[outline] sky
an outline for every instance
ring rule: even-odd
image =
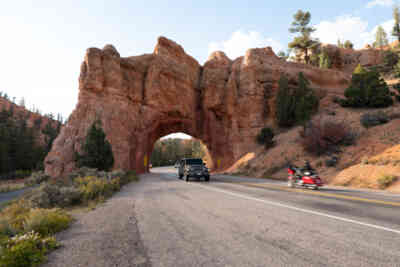
[[[124,1],[82,0],[57,1],[51,0],[14,0],[1,2],[0,9],[1,39],[0,44],[0,91],[19,100],[23,97],[28,108],[37,107],[44,113],[62,114],[64,118],[68,117],[75,107],[78,96],[78,81],[80,66],[87,48],[92,47],[102,48],[107,44],[113,44],[122,56],[133,56],[152,52],[158,36],[164,36],[173,40],[182,45],[186,52],[194,57],[202,64],[206,61],[209,54],[216,50],[222,50],[232,59],[242,55],[250,48],[271,46],[275,52],[286,51],[288,42],[295,36],[287,31],[297,10],[310,11],[312,16],[311,23],[317,30],[313,35],[322,42],[336,43],[338,39],[353,41],[356,48],[361,48],[367,43],[372,43],[377,26],[382,25],[387,32],[389,37],[393,23],[392,16],[393,5],[400,3],[395,0],[355,0],[317,1],[311,0],[295,1],[291,0],[269,1],[254,0],[250,1],[204,0],[200,1],[180,0]]]

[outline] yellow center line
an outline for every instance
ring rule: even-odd
[[[373,199],[364,198],[355,196],[345,195],[315,191],[308,191],[300,189],[295,189],[283,186],[268,184],[258,184],[242,182],[227,182],[229,183],[238,184],[251,187],[264,188],[275,189],[293,192],[298,192],[306,194],[323,196],[328,197],[336,198],[345,199],[356,201],[372,203],[400,207],[400,202],[396,202],[388,201]]]

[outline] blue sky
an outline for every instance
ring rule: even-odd
[[[35,106],[45,113],[61,113],[66,117],[72,112],[77,101],[79,69],[87,47],[102,47],[109,42],[116,47],[122,56],[129,56],[152,52],[158,36],[162,35],[174,40],[183,46],[186,51],[203,64],[212,50],[224,50],[231,59],[244,54],[246,48],[272,46],[276,52],[286,49],[288,43],[293,36],[288,33],[293,14],[299,9],[310,11],[312,15],[312,24],[319,30],[314,34],[324,42],[336,42],[337,38],[350,39],[359,47],[372,40],[376,26],[382,24],[388,31],[391,26],[393,0],[382,0],[362,1],[358,0],[314,1],[309,0],[297,1],[282,0],[278,1],[228,1],[224,0],[182,1],[163,1],[159,0],[145,1],[56,1],[40,0],[32,1],[15,0],[5,1],[0,5],[1,40],[0,45],[0,90],[19,99],[24,97],[28,108]]]

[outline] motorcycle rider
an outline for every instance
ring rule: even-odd
[[[306,159],[305,164],[303,168],[303,171],[313,171],[313,170],[312,166],[311,166],[309,161],[307,160]]]

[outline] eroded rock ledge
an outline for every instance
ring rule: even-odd
[[[263,126],[273,123],[273,103],[276,93],[280,76],[284,73],[294,80],[301,71],[310,81],[312,86],[323,91],[325,95],[342,93],[351,78],[348,74],[334,70],[324,70],[296,63],[285,62],[278,58],[269,47],[248,50],[244,56],[231,61],[223,52],[213,52],[203,67],[192,57],[186,54],[181,46],[164,37],[160,37],[152,54],[122,58],[113,45],[106,45],[103,49],[89,48],[86,52],[79,79],[79,101],[71,116],[59,135],[45,161],[45,172],[53,177],[67,173],[75,168],[74,155],[79,152],[89,127],[97,119],[101,120],[103,128],[112,146],[115,160],[114,168],[135,169],[139,174],[148,170],[145,164],[151,153],[155,141],[162,136],[176,132],[184,132],[203,141],[209,149],[217,169],[227,168],[243,155],[256,147],[255,137]]]

